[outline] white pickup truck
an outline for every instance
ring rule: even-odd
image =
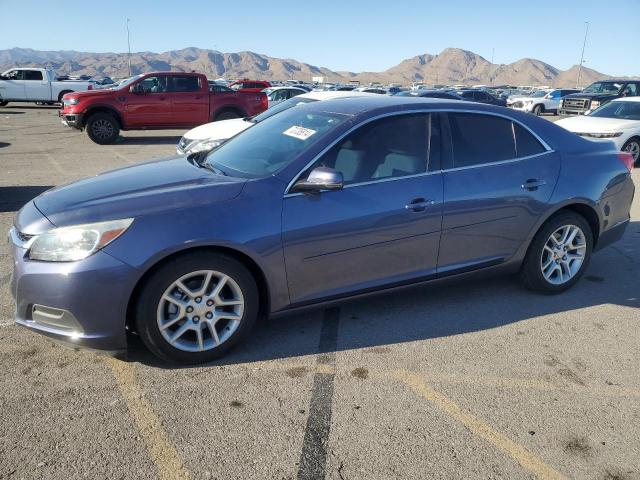
[[[61,102],[64,95],[71,92],[89,90],[93,89],[92,83],[85,81],[57,81],[54,72],[48,69],[38,68],[14,68],[4,72],[0,76],[0,106],[4,106],[9,102],[39,102],[48,103]]]

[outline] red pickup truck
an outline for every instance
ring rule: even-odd
[[[63,96],[63,108],[58,112],[62,123],[70,127],[81,130],[86,129],[89,137],[98,144],[109,144],[115,142],[121,130],[191,128],[208,122],[255,115],[265,110],[269,106],[265,93],[236,91],[215,85],[210,86],[205,75],[194,73],[168,72],[155,72],[134,76],[112,88],[70,93]]]

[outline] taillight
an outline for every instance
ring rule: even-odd
[[[261,106],[265,111],[268,107],[268,99],[265,93],[261,97]]]
[[[624,164],[627,169],[631,172],[634,166],[634,159],[632,155],[632,154],[625,152],[619,152],[618,155],[619,160]]]
[[[87,90],[93,90],[93,85],[91,84],[89,84],[87,88]]]

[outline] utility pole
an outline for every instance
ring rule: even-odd
[[[584,61],[584,55],[587,38],[588,33],[589,29],[589,23],[587,20],[586,25],[586,29],[584,39],[579,67],[578,72],[576,84],[576,88],[580,88],[579,87],[581,76],[581,72]]]
[[[133,76],[132,75],[131,64],[131,55],[130,40],[130,36],[129,25],[130,19],[126,18],[127,39],[128,47],[128,63],[129,77]]]
[[[491,63],[492,65],[494,62],[494,58],[495,48],[492,48]]]

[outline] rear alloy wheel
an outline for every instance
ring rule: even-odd
[[[90,116],[86,126],[88,135],[93,142],[103,145],[114,143],[119,135],[119,126],[117,120],[111,115],[107,113],[97,113]]]
[[[563,212],[547,221],[535,236],[531,244],[522,268],[521,275],[524,282],[529,288],[545,293],[557,293],[567,289],[577,282],[584,272],[589,262],[593,244],[593,236],[589,225],[584,218],[574,212]]]
[[[622,151],[626,152],[632,155],[636,165],[639,165],[640,155],[640,140],[634,137],[626,142],[622,147]]]
[[[143,289],[137,309],[138,330],[143,341],[154,354],[167,361],[192,364],[210,361],[221,356],[250,331],[257,317],[258,309],[258,296],[256,284],[252,276],[244,266],[235,260],[226,256],[206,253],[198,253],[166,264],[153,275]]]

